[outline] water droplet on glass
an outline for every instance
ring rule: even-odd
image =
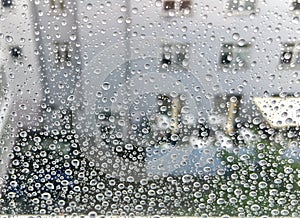
[[[102,89],[106,91],[110,89],[110,83],[107,82],[103,83],[102,88]]]
[[[5,37],[5,40],[9,43],[13,42],[14,38],[13,37],[8,35],[8,36]]]

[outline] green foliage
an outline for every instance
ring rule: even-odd
[[[300,196],[300,192],[298,180],[300,163],[284,157],[284,154],[288,148],[288,142],[284,138],[276,139],[277,135],[272,135],[267,138],[263,135],[259,135],[258,139],[247,145],[250,152],[240,154],[231,150],[222,149],[218,155],[222,157],[223,163],[229,170],[227,177],[221,178],[219,185],[220,189],[211,191],[217,194],[218,198],[224,198],[222,205],[216,201],[215,206],[216,215],[223,215],[225,214],[235,216],[240,215],[265,216],[279,216],[294,215],[299,216],[300,211],[297,203]]]

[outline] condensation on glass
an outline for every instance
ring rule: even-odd
[[[149,0],[94,1],[64,0],[34,1],[24,0],[1,0],[0,39],[0,210],[2,215],[143,216],[238,217],[299,217],[300,178],[299,143],[300,108],[299,75],[300,57],[299,18],[300,0],[218,0],[214,1],[194,0]]]

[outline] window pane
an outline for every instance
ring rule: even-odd
[[[300,106],[299,77],[300,62],[299,53],[299,1],[289,0],[220,0],[216,1],[198,0],[102,0],[98,1],[60,0],[35,1],[25,0],[0,0],[0,212],[0,216],[99,217],[300,217],[299,199],[300,151],[299,146]]]

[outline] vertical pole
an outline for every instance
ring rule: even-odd
[[[232,96],[231,98],[230,96],[229,102],[228,113],[226,123],[226,134],[231,135],[235,134],[236,132],[236,124],[235,119],[237,118],[239,110],[240,101],[241,97],[239,96]]]

